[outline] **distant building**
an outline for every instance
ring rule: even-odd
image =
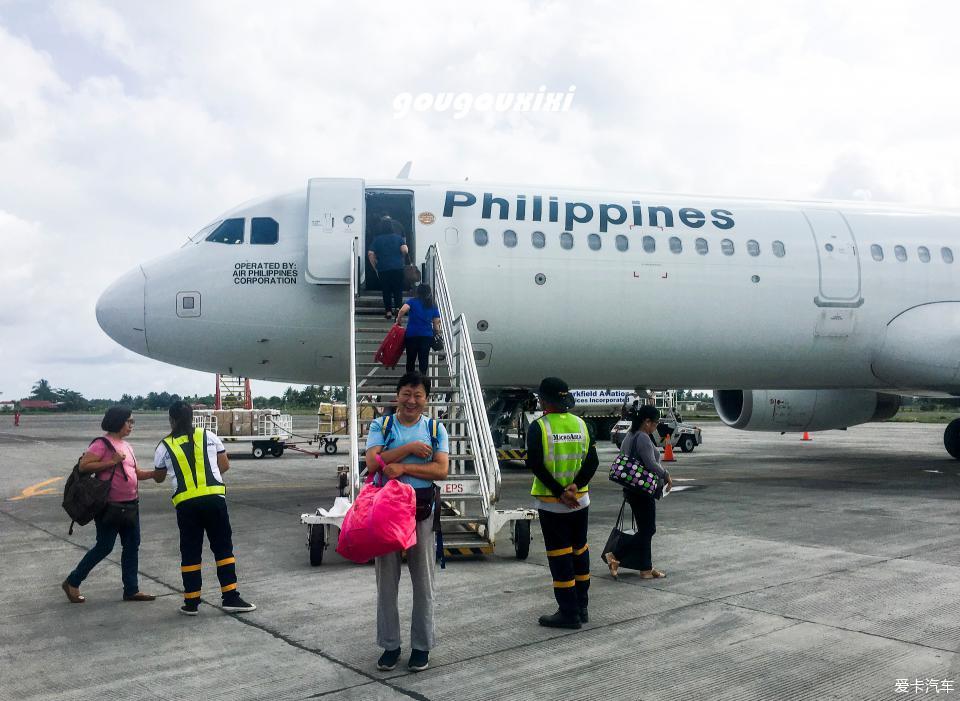
[[[19,402],[21,409],[34,409],[53,410],[59,408],[60,403],[44,400],[24,399]]]

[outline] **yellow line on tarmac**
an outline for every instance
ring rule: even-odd
[[[53,494],[57,491],[51,488],[41,489],[41,488],[63,479],[62,477],[55,477],[30,486],[22,490],[21,494],[15,497],[8,499],[10,501],[20,500],[39,495]]]

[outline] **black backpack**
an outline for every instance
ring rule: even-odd
[[[84,526],[101,513],[107,505],[108,496],[116,468],[116,464],[112,467],[110,480],[101,480],[96,477],[96,473],[84,473],[80,471],[80,461],[79,458],[65,484],[64,490],[63,507],[72,520],[68,533],[72,536],[74,523]],[[103,437],[99,437],[95,440],[103,440],[112,452],[116,452],[110,441]]]

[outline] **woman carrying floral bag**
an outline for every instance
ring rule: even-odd
[[[616,578],[621,566],[640,569],[640,579],[652,579],[665,577],[666,573],[652,567],[652,538],[656,531],[656,499],[660,495],[659,489],[653,494],[644,489],[623,487],[624,498],[631,508],[637,527],[635,535],[618,538],[614,549],[601,555],[609,568],[611,575]],[[630,411],[631,427],[621,444],[621,456],[637,462],[648,472],[659,478],[661,490],[667,492],[672,488],[672,481],[668,472],[659,463],[659,452],[649,436],[659,424],[659,411],[653,406],[645,405]]]

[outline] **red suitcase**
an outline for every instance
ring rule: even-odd
[[[381,363],[386,367],[391,369],[396,366],[404,351],[404,345],[405,331],[403,327],[395,324],[390,330],[384,340],[379,347],[374,357],[375,361]]]

